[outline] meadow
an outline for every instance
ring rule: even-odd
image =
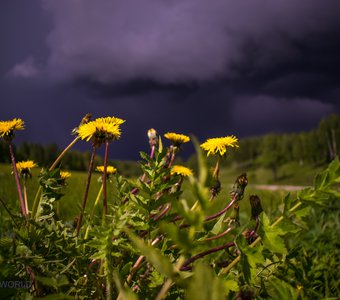
[[[114,117],[98,118],[92,121],[87,116],[76,129],[74,140],[49,167],[40,170],[32,161],[0,165],[0,294],[2,298],[53,299],[296,299],[335,299],[339,294],[340,279],[336,271],[340,261],[338,234],[340,227],[339,201],[340,197],[340,162],[336,157],[328,166],[285,162],[276,167],[274,177],[272,162],[268,167],[245,164],[225,164],[231,149],[237,152],[239,147],[238,139],[234,136],[211,138],[201,144],[194,138],[181,134],[169,132],[161,136],[153,129],[148,130],[150,154],[141,152],[139,177],[126,177],[108,163],[108,149],[111,143],[119,142],[123,120]],[[78,139],[89,141],[88,172],[63,173],[59,168],[65,154]],[[22,119],[0,122],[0,134],[8,144],[12,161],[16,157],[11,144],[15,131],[24,129]],[[196,150],[195,164],[178,165],[182,144],[193,142]],[[96,150],[101,146],[106,147],[102,167],[96,164]],[[302,188],[288,193],[279,185],[298,185]],[[263,189],[274,186],[274,190]]]
[[[235,179],[238,175],[246,172],[248,177],[249,184],[245,193],[245,198],[249,198],[250,195],[255,194],[259,195],[263,203],[264,209],[270,217],[276,217],[278,214],[278,209],[282,203],[282,199],[289,193],[295,197],[298,191],[288,191],[284,189],[280,189],[280,185],[287,186],[311,186],[315,175],[321,171],[322,167],[308,166],[301,167],[298,163],[290,163],[280,167],[278,172],[280,180],[274,181],[270,170],[262,167],[247,170],[241,167],[226,167],[221,169],[220,177],[224,187],[219,196],[215,199],[216,207],[212,206],[212,211],[223,206],[224,197],[222,193],[229,193]],[[81,203],[80,199],[84,192],[84,184],[87,175],[86,172],[69,170],[71,176],[67,181],[67,185],[64,192],[64,195],[60,201],[60,218],[71,222],[78,215]],[[4,199],[10,208],[15,211],[19,210],[20,206],[17,200],[17,193],[12,172],[12,166],[8,164],[0,164],[0,198]],[[34,199],[36,193],[39,187],[38,177],[40,172],[40,168],[36,168],[32,170],[32,178],[27,181],[27,185],[28,199]],[[89,190],[88,211],[92,208],[101,185],[100,181],[101,175],[96,172],[91,181],[92,188]],[[250,204],[246,201],[241,203],[241,218],[244,220],[250,217]],[[190,190],[190,186],[186,181],[183,185],[184,194],[191,205],[195,201]],[[108,187],[108,198],[115,199],[115,183],[112,179]],[[255,185],[274,185],[279,188],[274,192],[269,190],[259,189]],[[137,177],[129,177],[129,181],[132,183],[137,181]],[[102,209],[101,207],[96,207],[96,213],[100,214]]]

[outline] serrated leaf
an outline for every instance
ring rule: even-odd
[[[265,260],[262,254],[263,246],[258,246],[253,248],[249,246],[246,240],[243,235],[239,235],[236,240],[236,242],[237,246],[241,253],[241,255],[240,260],[244,277],[247,283],[253,282],[255,278],[255,273],[257,263],[258,264],[264,264]]]
[[[260,220],[261,224],[259,231],[259,233],[261,237],[265,247],[266,247],[270,250],[276,253],[284,254],[287,252],[283,239],[279,236],[285,234],[285,231],[278,225],[272,227],[268,218],[266,214],[262,213],[260,216]]]

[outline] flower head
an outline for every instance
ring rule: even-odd
[[[150,128],[147,133],[149,139],[149,143],[151,147],[154,146],[156,146],[158,142],[157,132],[154,128]]]
[[[171,170],[171,175],[178,174],[176,175],[180,175],[184,177],[188,176],[192,176],[193,175],[193,171],[190,169],[186,167],[178,165],[174,165]]]
[[[189,136],[183,135],[184,134],[179,134],[171,132],[167,132],[169,133],[164,134],[164,137],[170,140],[174,145],[175,146],[180,146],[181,144],[189,142],[190,140]]]
[[[16,167],[19,173],[23,176],[32,176],[30,170],[31,172],[31,169],[38,166],[34,161],[30,160],[26,161],[23,161],[16,163]]]
[[[117,169],[115,167],[111,166],[107,166],[107,174],[113,174],[117,172]],[[103,173],[104,173],[104,166],[97,166],[96,169],[96,171]]]
[[[71,177],[71,173],[66,171],[60,171],[60,177],[65,180]]]
[[[0,121],[0,137],[2,137],[6,140],[12,140],[12,139],[14,136],[14,131],[17,130],[23,130],[24,128],[24,122],[22,119],[18,118],[14,118],[13,120],[5,121]]]
[[[121,136],[120,125],[126,121],[115,117],[107,117],[105,118],[98,118],[94,120],[80,126],[79,125],[78,134],[83,141],[85,138],[87,142],[92,139],[95,144],[101,144],[106,141],[118,140]]]
[[[220,155],[221,156],[225,155],[228,147],[239,147],[238,143],[238,139],[234,136],[232,135],[233,136],[229,136],[217,138],[212,138],[207,140],[207,141],[200,145],[204,150],[208,151],[207,156],[211,154],[215,155],[216,154]]]

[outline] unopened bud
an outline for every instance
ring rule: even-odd
[[[241,200],[243,198],[244,192],[245,189],[248,183],[248,181],[246,173],[244,173],[237,177],[237,178],[230,193],[231,197],[237,196],[237,200]]]
[[[260,198],[256,195],[252,195],[249,197],[251,208],[251,218],[255,220],[259,217],[260,214],[263,210],[261,203],[261,202]]]
[[[157,132],[154,128],[150,128],[147,133],[149,139],[149,143],[151,147],[154,146],[156,146],[158,141]]]

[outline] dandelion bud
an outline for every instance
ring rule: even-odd
[[[157,145],[158,141],[157,132],[154,128],[150,128],[147,133],[149,140],[150,147],[155,146]]]
[[[263,210],[261,203],[261,202],[260,198],[256,195],[251,195],[249,199],[250,200],[251,210],[251,218],[255,220],[259,217],[260,214]]]
[[[230,194],[233,198],[236,194],[237,196],[237,200],[241,200],[243,197],[244,191],[248,183],[247,175],[248,174],[244,173],[237,177],[237,178],[230,193]]]

